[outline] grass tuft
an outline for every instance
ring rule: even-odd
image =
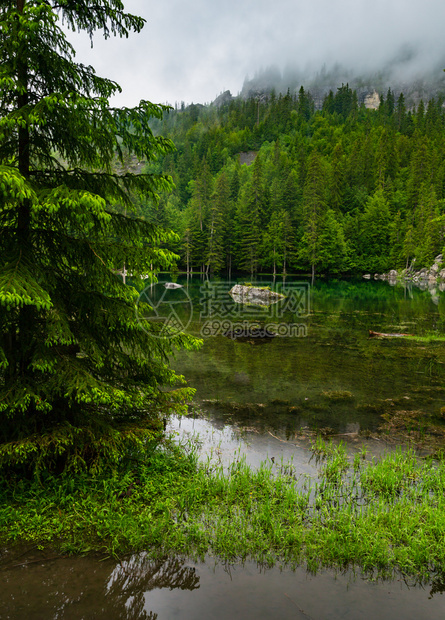
[[[211,461],[199,464],[194,444],[178,446],[173,443],[133,455],[116,470],[98,475],[77,474],[41,477],[37,480],[3,480],[0,484],[0,544],[25,543],[56,546],[64,553],[103,552],[114,555],[145,550],[153,557],[179,554],[201,559],[208,553],[225,561],[241,561],[251,557],[270,566],[277,562],[294,566],[303,562],[310,566],[356,566],[373,575],[388,576],[397,571],[421,579],[429,579],[445,571],[445,462],[428,459],[419,460],[411,450],[398,450],[381,458],[369,460],[364,449],[351,458],[343,447],[317,438],[311,449],[319,468],[316,480],[297,474],[294,465],[283,463],[275,469],[270,461],[257,469],[250,468],[239,454],[228,468]]]

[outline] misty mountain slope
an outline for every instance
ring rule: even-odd
[[[324,97],[331,91],[335,93],[342,84],[347,84],[356,91],[359,103],[367,104],[374,94],[385,94],[389,88],[393,91],[396,98],[403,92],[407,107],[411,109],[419,104],[422,99],[425,103],[434,97],[445,96],[445,60],[426,70],[419,71],[415,62],[416,56],[414,52],[405,49],[391,64],[387,64],[378,71],[360,73],[337,64],[329,69],[324,65],[320,70],[313,72],[299,70],[295,68],[287,68],[282,72],[276,67],[270,67],[256,73],[254,77],[245,79],[240,96],[246,98],[268,94],[273,90],[277,93],[285,94],[288,90],[292,93],[296,93],[301,86],[311,93],[317,109],[321,109]],[[375,96],[369,106],[377,105]]]

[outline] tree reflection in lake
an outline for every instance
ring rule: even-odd
[[[403,412],[424,412],[427,417],[440,418],[445,396],[445,293],[439,291],[434,301],[428,291],[389,286],[385,282],[317,280],[311,288],[308,315],[301,316],[288,304],[277,318],[265,317],[263,310],[251,305],[236,304],[229,293],[233,282],[194,280],[185,283],[193,308],[193,318],[188,328],[194,335],[204,337],[201,350],[179,352],[171,364],[197,390],[195,401],[213,417],[224,418],[227,423],[250,427],[257,424],[259,432],[274,432],[285,427],[289,439],[302,428],[329,429],[336,433],[349,433],[351,426],[365,432],[376,432],[382,424],[382,416]],[[434,337],[432,342],[406,338],[369,339],[369,330],[384,333],[413,333],[417,337]],[[307,328],[302,335],[282,333],[281,327],[302,323]],[[254,338],[255,331],[270,324],[276,338]],[[283,290],[269,278],[263,276],[257,284]],[[211,307],[202,291],[215,291]],[[302,284],[298,279],[287,277],[286,286]]]
[[[24,618],[77,620],[81,618],[101,618],[125,620],[157,620],[159,610],[153,612],[147,607],[146,594],[151,591],[164,589],[190,591],[199,589],[200,578],[194,568],[187,565],[185,560],[177,558],[168,558],[152,561],[142,552],[118,563],[110,559],[100,561],[93,557],[68,557],[55,560],[52,553],[32,551],[18,561],[12,560],[12,554],[5,555],[0,569],[2,573],[2,587],[0,591],[0,618],[19,620]]]
[[[199,577],[196,573],[195,568],[184,565],[184,561],[174,558],[158,560],[154,562],[147,559],[145,553],[132,556],[129,560],[123,561],[115,567],[109,578],[107,585],[107,597],[111,597],[112,601],[118,601],[124,605],[127,615],[123,616],[128,620],[142,619],[147,620],[155,620],[159,616],[151,612],[147,612],[144,608],[146,591],[163,588],[187,590],[195,590],[199,588]]]
[[[208,557],[206,563],[188,564],[182,559],[149,560],[145,554],[139,554],[118,563],[110,558],[100,562],[97,557],[70,557],[44,562],[45,554],[34,552],[16,562],[1,562],[0,617],[6,620],[157,620],[211,618],[215,620],[268,620],[275,617],[281,620],[311,619],[338,620],[342,618],[391,620],[395,618],[441,620],[445,617],[445,600],[438,593],[443,591],[443,577],[438,577],[429,587],[407,582],[401,575],[394,575],[394,580],[384,581],[369,580],[359,573],[349,570],[337,572],[326,570],[309,573],[304,565],[293,570],[282,567],[266,569],[253,562],[232,565],[231,570]]]

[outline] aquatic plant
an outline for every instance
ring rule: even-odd
[[[143,550],[153,557],[180,554],[203,558],[207,553],[231,562],[253,558],[268,565],[279,563],[293,566],[302,563],[312,566],[357,566],[369,573],[382,576],[398,571],[424,580],[445,571],[445,461],[417,458],[412,450],[399,449],[380,458],[369,459],[364,448],[352,458],[343,446],[317,438],[313,445],[313,452],[319,466],[317,480],[297,473],[292,463],[275,464],[269,460],[256,469],[249,467],[240,452],[227,468],[212,459],[199,465],[194,441],[179,447],[170,441],[149,451],[136,453],[115,472],[93,478],[83,474],[56,477],[48,476],[42,481],[2,480],[0,492],[0,540],[2,544],[25,542],[42,545],[55,544],[63,554],[96,551],[114,555]]]

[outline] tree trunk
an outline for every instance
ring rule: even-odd
[[[19,363],[20,373],[27,374],[32,357],[31,350],[31,345],[33,337],[33,327],[35,319],[35,311],[33,306],[24,305],[19,309],[17,341],[17,350],[20,354]],[[31,205],[29,200],[25,198],[18,209],[17,228],[17,236],[19,256],[22,257],[22,251],[29,247],[30,243],[31,221]],[[17,112],[27,106],[29,101],[28,90],[28,68],[26,60],[26,49],[18,47],[17,56],[17,78],[20,91],[17,97]],[[25,179],[29,179],[30,173],[30,138],[28,126],[18,128],[18,171]],[[16,5],[18,12],[23,13],[25,0],[17,0]],[[13,353],[15,359],[17,354]],[[22,44],[26,46],[26,41]]]

